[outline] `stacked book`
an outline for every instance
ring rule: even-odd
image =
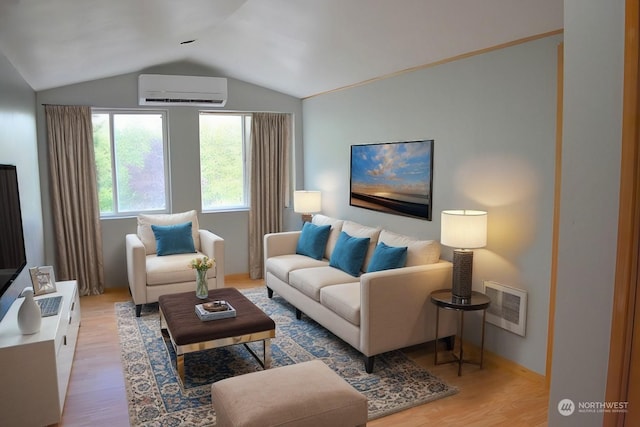
[[[236,317],[236,311],[228,302],[220,300],[210,302],[196,305],[195,307],[195,311],[199,318],[203,321],[215,320],[220,319]]]

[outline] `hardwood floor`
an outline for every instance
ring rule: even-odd
[[[457,364],[433,365],[433,344],[415,346],[405,351],[409,356],[432,373],[460,389],[456,395],[400,412],[368,423],[369,427],[392,426],[410,427],[417,426],[547,426],[548,394],[543,377],[485,352],[484,370],[475,365],[464,364],[462,377],[457,377]],[[81,298],[82,321],[61,426],[104,426],[119,427],[129,424],[128,409],[124,380],[120,360],[120,352],[114,308],[114,303],[131,299],[127,288],[108,289],[103,295]],[[242,288],[263,286],[263,282],[234,277],[227,279],[227,286]],[[474,349],[465,347],[465,353],[473,356]]]

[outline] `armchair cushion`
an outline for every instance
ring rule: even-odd
[[[199,224],[196,211],[192,210],[183,213],[150,215],[146,214],[139,214],[137,218],[138,225],[137,230],[137,235],[145,246],[145,250],[147,255],[155,254],[157,252],[156,241],[151,225],[173,225],[188,222],[192,222],[192,233],[195,249],[200,250]]]
[[[156,240],[157,256],[163,256],[177,254],[196,253],[192,232],[192,222],[186,222],[186,223],[162,226],[153,224],[151,226]]]
[[[195,257],[201,257],[205,255],[201,253],[195,254],[178,254],[166,257],[156,255],[150,255],[146,257],[146,286],[164,285],[175,283],[193,282],[195,279],[195,270],[190,268],[190,261]],[[207,279],[216,277],[216,268],[207,269]]]

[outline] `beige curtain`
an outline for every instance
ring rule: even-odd
[[[92,131],[91,108],[83,106],[59,106],[45,105],[48,144],[52,211],[56,252],[56,277],[65,280],[77,280],[80,295],[94,295],[102,293],[104,288],[104,279],[102,245]]]
[[[258,279],[263,277],[263,236],[268,233],[282,231],[283,213],[288,192],[289,160],[289,151],[291,144],[291,118],[290,114],[268,113],[254,113],[252,117],[251,132],[251,203],[249,219],[249,270],[251,279]]]

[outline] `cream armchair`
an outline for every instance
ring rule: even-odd
[[[137,233],[126,235],[126,252],[128,280],[131,294],[136,307],[136,317],[140,316],[143,304],[158,302],[159,295],[190,291],[195,291],[195,271],[188,266],[193,258],[206,256],[215,260],[216,266],[208,270],[207,275],[209,289],[224,287],[224,240],[219,236],[207,230],[199,229],[196,210],[182,213],[166,215],[139,215]],[[191,222],[193,243],[196,253],[182,253],[161,256],[157,252],[157,244],[151,225],[174,225],[186,223]]]

